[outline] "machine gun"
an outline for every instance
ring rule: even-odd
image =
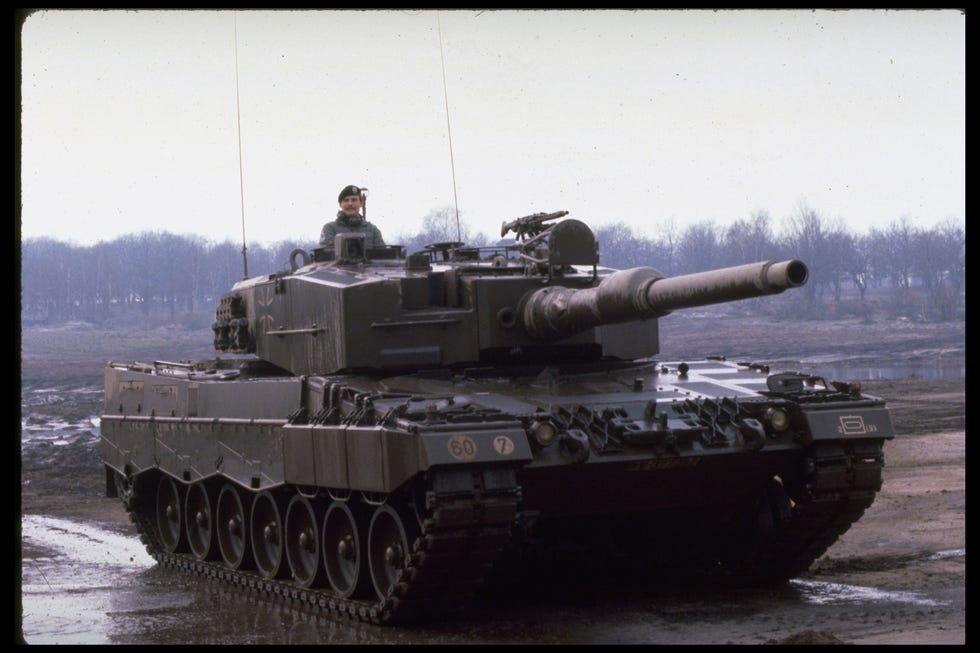
[[[502,239],[509,231],[514,231],[517,240],[523,240],[530,236],[534,237],[551,226],[543,223],[569,215],[567,211],[559,211],[551,213],[537,213],[515,219],[509,222],[503,222],[501,230]]]

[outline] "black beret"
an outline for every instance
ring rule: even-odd
[[[338,203],[342,201],[345,197],[352,196],[360,196],[361,190],[357,186],[351,185],[347,185],[340,193],[338,199]]]

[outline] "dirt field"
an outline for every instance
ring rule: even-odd
[[[808,572],[809,579],[901,591],[965,589],[965,384],[963,379],[931,380],[917,379],[863,381],[865,390],[888,400],[898,436],[884,446],[886,463],[883,489],[867,514]],[[941,358],[948,365],[965,364],[965,323],[940,324],[833,322],[787,322],[772,324],[757,318],[739,320],[735,330],[731,318],[719,313],[661,320],[662,359],[680,360],[725,352],[734,360],[827,362],[842,361],[888,366],[896,362],[921,363]],[[109,333],[88,325],[77,324],[54,328],[33,328],[22,333],[22,387],[90,388],[88,393],[65,392],[72,399],[23,409],[33,415],[57,415],[66,421],[83,420],[99,412],[102,368],[107,360],[172,360],[212,356],[209,331],[162,327],[145,334]],[[97,447],[81,439],[76,446],[36,446],[22,456],[21,510],[25,514],[38,514],[108,523],[129,524],[119,505],[104,498]],[[888,620],[876,627],[874,616],[842,616],[840,622],[798,632],[795,639],[772,643],[965,643],[965,607],[961,609],[925,611],[911,620]]]

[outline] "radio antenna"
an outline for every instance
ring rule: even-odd
[[[444,59],[441,29],[441,21],[439,18],[439,12],[437,11],[437,21],[442,69],[442,74],[444,90],[444,96],[447,124],[447,132],[448,136],[454,197],[456,223],[457,229],[457,241],[462,241],[460,225],[456,184],[453,153],[449,110],[448,97]]]
[[[245,230],[244,196],[243,183],[242,145],[241,134],[240,111],[239,76],[238,51],[237,22],[237,12],[234,17],[235,45],[235,65],[236,97],[236,110],[238,141],[239,159],[240,187],[240,200],[242,227],[242,244],[243,270],[244,278],[248,278],[247,253]]]

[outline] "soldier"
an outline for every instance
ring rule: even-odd
[[[351,184],[342,189],[338,198],[340,209],[337,214],[336,220],[325,224],[322,229],[320,239],[320,246],[330,248],[334,247],[334,237],[339,233],[364,233],[366,247],[384,247],[385,245],[381,232],[376,226],[368,222],[360,212],[364,203],[363,190]]]

